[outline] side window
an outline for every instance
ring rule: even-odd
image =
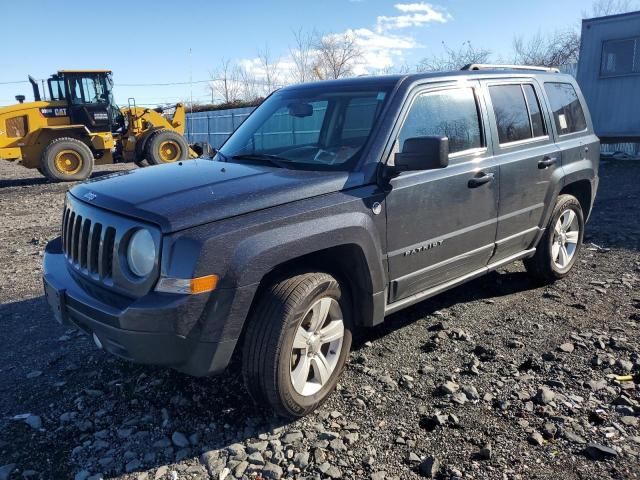
[[[405,120],[399,135],[400,150],[407,138],[422,136],[445,136],[449,138],[450,154],[471,149],[483,147],[483,141],[478,107],[473,88],[458,88],[435,92],[429,92],[418,96],[412,105]]]
[[[546,135],[544,121],[538,99],[532,84],[524,84],[523,87],[531,120],[532,131],[534,137],[538,137]]]
[[[550,102],[557,130],[560,135],[578,132],[586,129],[587,126],[583,110],[574,88],[570,83],[562,83],[550,82],[545,84],[545,89]]]
[[[528,110],[523,91],[520,85],[495,85],[489,87],[489,90],[497,125],[499,140],[500,144],[508,143],[532,138],[532,133]]]

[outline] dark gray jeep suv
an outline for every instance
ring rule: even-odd
[[[83,329],[102,348],[127,360],[169,366],[193,375],[208,375],[222,371],[237,352],[248,391],[258,401],[289,417],[303,416],[323,402],[334,388],[348,358],[353,330],[381,323],[387,315],[516,260],[523,259],[528,272],[547,282],[566,276],[575,263],[598,184],[599,147],[583,97],[573,78],[548,69],[473,66],[458,72],[358,78],[291,86],[275,92],[257,108],[217,153],[215,160],[196,160],[110,175],[75,186],[66,196],[60,237],[48,243],[44,260],[44,289],[58,321]]]

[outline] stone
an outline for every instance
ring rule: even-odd
[[[472,401],[479,400],[480,396],[477,390],[474,386],[470,385],[466,385],[462,387],[463,394],[464,393],[468,399]]]
[[[620,420],[623,424],[627,426],[634,427],[638,426],[638,418],[634,416],[622,416]]]
[[[420,457],[413,452],[409,452],[408,456],[407,454],[406,462],[409,464],[416,464],[421,462],[421,461]]]
[[[604,380],[592,380],[588,382],[587,381],[587,385],[592,391],[596,392],[606,388],[607,384],[606,380],[602,379]]]
[[[292,432],[285,434],[282,438],[282,443],[287,444],[292,444],[301,441],[304,437],[303,433],[301,432]]]
[[[386,472],[384,471],[376,471],[378,472],[373,472],[370,477],[370,480],[385,480],[386,476]]]
[[[539,446],[541,446],[544,444],[544,440],[542,436],[539,432],[535,431],[529,435],[528,440],[531,444]]]
[[[235,456],[244,455],[245,453],[245,446],[239,443],[234,443],[236,444],[229,445],[226,449],[229,453],[231,456]]]
[[[138,459],[134,459],[125,465],[125,469],[126,473],[130,473],[140,469],[142,467],[142,463]]]
[[[568,342],[561,344],[558,348],[558,350],[563,352],[566,353],[571,353],[573,352],[575,348],[573,343]]]
[[[190,443],[188,439],[183,433],[175,431],[172,435],[171,439],[174,445],[178,446],[176,447],[184,448],[190,445]]]
[[[251,464],[256,465],[265,465],[265,461],[261,453],[256,451],[251,454],[247,457],[247,461]]]
[[[264,478],[274,480],[278,480],[282,477],[283,473],[283,469],[279,466],[275,464],[271,463],[267,463],[262,469],[261,473]]]
[[[302,470],[306,468],[309,464],[309,453],[307,452],[300,452],[295,455],[295,456],[293,460],[295,466],[301,469]]]
[[[450,401],[457,404],[461,405],[465,404],[468,400],[467,396],[462,392],[456,392],[451,395]]]
[[[439,386],[439,392],[444,395],[456,393],[459,389],[459,385],[453,382],[449,381],[448,381]]]
[[[155,475],[154,476],[154,480],[159,480],[167,474],[169,470],[167,466],[160,466],[156,471]]]
[[[434,479],[440,469],[440,463],[438,459],[432,456],[428,456],[425,460],[421,462],[418,468],[420,475],[424,477]]]
[[[31,427],[34,429],[38,430],[42,428],[42,421],[40,417],[36,415],[28,415],[30,416],[26,417],[24,421]]]
[[[251,443],[247,445],[246,450],[249,454],[256,452],[264,452],[267,448],[270,442],[266,441],[259,441],[257,442]]]
[[[488,443],[482,448],[477,452],[477,458],[483,460],[490,460],[492,456],[492,447],[490,443]]]
[[[539,388],[534,398],[535,402],[540,404],[545,405],[553,401],[555,397],[555,393],[548,388],[543,386],[544,387]]]
[[[601,460],[618,457],[616,456],[618,455],[617,451],[609,447],[600,444],[594,443],[589,443],[583,452],[587,457],[593,460]]]
[[[78,472],[74,475],[74,480],[86,480],[90,477],[90,472],[86,470],[82,470]],[[1,473],[1,468],[0,471],[0,480],[4,480],[8,479],[8,475],[7,477],[3,477]]]

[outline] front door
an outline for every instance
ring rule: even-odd
[[[106,82],[105,74],[99,73],[74,73],[72,74],[65,74],[67,85],[69,101],[69,112],[72,124],[84,125],[92,132],[107,132],[111,131],[112,119],[112,111],[110,101],[110,94]]]
[[[491,156],[491,149],[484,132],[486,110],[479,94],[479,83],[472,81],[460,86],[443,87],[419,90],[411,97],[404,121],[397,136],[396,149],[401,149],[405,139],[420,136],[436,135],[449,137],[450,150],[449,164],[446,168],[424,171],[404,172],[390,181],[391,189],[386,198],[388,257],[390,277],[389,302],[395,302],[479,270],[486,266],[493,252],[496,232],[499,171]]]

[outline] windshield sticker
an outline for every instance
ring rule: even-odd
[[[377,93],[377,101],[383,101],[386,95],[386,92],[382,91]]]

